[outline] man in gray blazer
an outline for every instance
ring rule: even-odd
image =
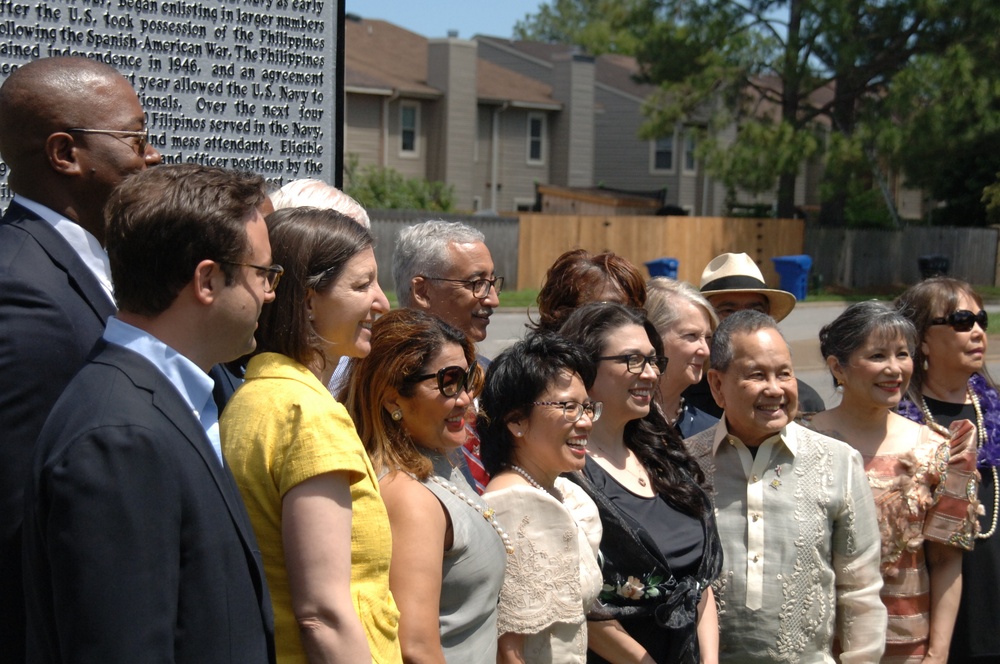
[[[107,248],[119,312],[111,318],[90,359],[66,386],[40,433],[25,496],[24,543],[24,581],[27,610],[27,661],[32,662],[129,662],[155,661],[263,664],[274,661],[272,613],[260,553],[237,488],[221,454],[211,368],[251,352],[260,308],[272,299],[282,268],[272,265],[266,225],[258,209],[264,197],[261,177],[188,164],[157,167],[130,177],[114,191],[107,207]]]

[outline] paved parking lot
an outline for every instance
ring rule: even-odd
[[[833,302],[805,303],[799,304],[779,326],[791,346],[797,376],[816,390],[830,407],[838,400],[829,374],[826,369],[819,351],[818,333],[821,327],[835,319],[847,305]],[[479,345],[479,351],[489,358],[494,356],[523,336],[526,330],[525,325],[531,312],[509,308],[501,308],[494,313],[488,331],[488,338]],[[1000,377],[1000,334],[990,334],[988,349],[988,368],[995,378]],[[1000,319],[996,325],[1000,328]]]

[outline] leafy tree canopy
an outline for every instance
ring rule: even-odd
[[[529,14],[515,24],[513,37],[522,40],[574,45],[582,47],[590,54],[614,53],[633,54],[636,47],[636,40],[626,23],[631,9],[638,4],[637,0],[554,0],[550,3],[540,5],[537,13]]]
[[[641,78],[659,88],[646,104],[645,138],[671,134],[678,121],[700,126],[699,154],[712,174],[730,187],[757,194],[778,187],[778,215],[792,214],[796,180],[804,159],[825,157],[824,222],[837,224],[847,220],[848,198],[858,191],[857,182],[878,179],[889,165],[906,173],[911,183],[950,203],[977,206],[983,218],[982,189],[1000,168],[994,138],[1000,130],[1000,70],[995,66],[1000,54],[1000,4],[992,0],[630,0],[617,12],[612,0],[555,0],[518,24],[517,34],[523,38],[578,43],[596,52],[612,49],[589,37],[588,27],[596,26],[640,61]],[[961,167],[964,184],[954,175],[934,166]]]

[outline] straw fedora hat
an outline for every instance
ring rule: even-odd
[[[767,288],[760,270],[753,260],[745,253],[725,253],[714,258],[705,268],[701,277],[700,292],[707,297],[728,293],[756,293],[765,296],[769,302],[769,314],[777,321],[784,319],[792,310],[797,302],[794,295],[786,291]]]

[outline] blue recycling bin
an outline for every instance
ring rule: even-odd
[[[775,268],[779,275],[781,289],[791,293],[800,301],[806,298],[808,290],[809,275],[813,260],[807,255],[774,256],[772,260]]]
[[[644,262],[651,277],[667,277],[676,280],[678,273],[679,261],[674,258],[665,257]]]
[[[948,276],[950,265],[950,258],[940,255],[923,255],[918,257],[918,268],[921,274],[921,279],[926,279],[938,276]]]

